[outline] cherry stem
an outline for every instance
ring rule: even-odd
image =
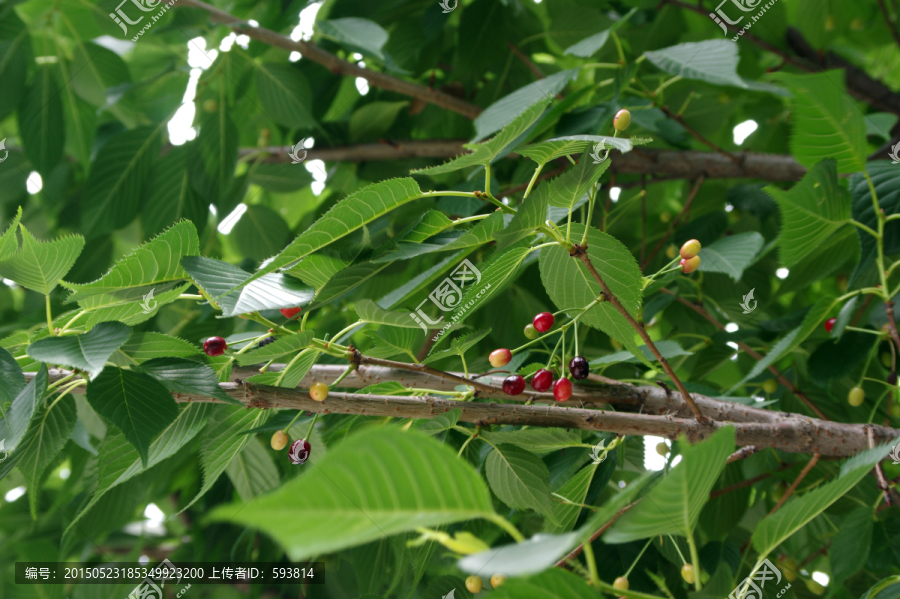
[[[653,539],[652,536],[647,542],[639,554],[624,575],[627,580],[630,574],[649,546]]]
[[[307,433],[305,439],[309,439],[312,432],[317,419],[319,412],[315,413],[313,418],[307,431]]]
[[[281,430],[287,435],[290,429],[298,419],[300,416],[304,414],[304,410],[299,410],[298,412],[288,426]]]

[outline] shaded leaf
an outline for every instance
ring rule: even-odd
[[[240,401],[231,397],[221,389],[215,372],[208,366],[199,362],[182,358],[170,357],[153,358],[141,364],[140,371],[150,375],[165,386],[170,392],[177,393],[196,394],[217,399],[231,404],[244,405]]]
[[[764,244],[765,240],[762,235],[756,232],[746,232],[725,237],[708,246],[703,247],[700,252],[701,263],[698,270],[705,272],[717,272],[726,274],[736,281],[740,280],[746,268],[753,264]]]
[[[126,342],[131,333],[130,327],[115,321],[100,323],[86,333],[60,337],[47,337],[33,342],[28,348],[27,353],[31,357],[42,362],[73,367],[87,372],[92,380],[102,371],[111,355]]]

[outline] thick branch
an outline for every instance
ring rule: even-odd
[[[675,373],[664,356],[658,350],[650,337],[642,326],[638,324],[613,293],[593,265],[588,255],[586,248],[579,247],[576,243],[573,255],[581,261],[601,287],[606,298],[626,320],[639,335],[676,386],[698,421],[702,422],[706,420],[696,403]]]
[[[613,173],[657,175],[673,178],[697,179],[701,176],[708,178],[751,178],[772,181],[800,181],[807,170],[788,155],[745,152],[734,154],[739,160],[739,164],[714,152],[642,149],[623,154],[612,152],[610,169]],[[392,160],[416,157],[451,158],[467,153],[463,146],[467,140],[410,140],[394,141],[327,148],[314,148],[307,151],[307,159],[318,159],[326,161],[361,161]],[[262,148],[269,155],[261,161],[275,163],[290,162],[290,146]],[[564,171],[566,167],[543,173],[539,180],[550,178]],[[502,195],[510,195],[527,187],[527,183],[517,187],[503,190]],[[259,148],[246,148],[241,150],[241,155],[259,152]]]
[[[230,26],[237,32],[266,44],[287,50],[300,52],[304,58],[323,65],[335,74],[363,78],[371,85],[423,100],[471,118],[477,117],[482,109],[477,106],[438,90],[402,80],[383,73],[376,72],[340,58],[322,49],[313,43],[293,40],[288,37],[262,27],[253,27],[246,22],[228,13],[199,0],[178,0],[176,7],[194,7],[207,11],[213,21]]]
[[[690,442],[699,442],[725,426],[735,425],[737,443],[742,446],[771,447],[793,453],[816,453],[838,457],[849,456],[868,448],[868,429],[872,429],[872,439],[878,444],[888,442],[900,434],[900,430],[876,425],[827,422],[787,413],[766,411],[740,406],[747,413],[767,413],[770,419],[763,422],[737,422],[709,421],[702,425],[692,418],[681,418],[670,414],[657,415],[599,410],[551,405],[527,405],[502,403],[463,402],[430,397],[388,396],[332,392],[324,402],[315,402],[305,390],[256,385],[245,381],[220,383],[220,387],[229,395],[250,407],[296,409],[329,414],[350,414],[380,417],[430,419],[456,408],[462,409],[460,421],[483,425],[506,424],[579,429],[610,432],[626,435],[652,435],[674,439],[684,434]],[[182,402],[200,401],[211,402],[216,401],[197,394],[174,394],[176,400]],[[51,382],[72,373],[54,368],[50,374]],[[608,391],[619,393],[628,386],[609,386]],[[84,394],[84,386],[78,386],[71,392]],[[632,392],[651,391],[651,388],[632,388]],[[355,373],[344,379],[349,386]],[[33,377],[34,373],[26,373],[27,379]]]

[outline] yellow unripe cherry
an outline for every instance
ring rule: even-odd
[[[625,577],[621,576],[616,578],[613,585],[614,589],[619,590],[629,590],[629,580]]]
[[[698,255],[701,249],[701,243],[695,239],[691,239],[683,244],[679,252],[682,258],[688,260]]]
[[[273,435],[271,439],[270,444],[273,450],[279,451],[285,448],[289,442],[289,438],[287,434],[281,430],[277,430]]]
[[[312,399],[316,401],[324,401],[328,396],[328,392],[329,390],[327,385],[321,382],[317,382],[310,387],[309,394]]]
[[[508,577],[504,574],[500,573],[497,573],[491,576],[491,584],[494,589],[498,588],[502,584],[506,581]]]
[[[775,392],[778,388],[778,382],[774,379],[767,379],[762,386],[764,391],[770,394]]]
[[[682,566],[681,572],[682,578],[689,584],[693,584],[695,580],[695,574],[693,566],[690,564],[686,564]]]
[[[864,390],[860,387],[855,387],[850,390],[848,397],[848,403],[854,407],[858,407],[862,405],[864,401],[865,397]]]
[[[482,590],[483,584],[482,580],[478,575],[473,575],[466,578],[465,584],[468,591],[474,594],[479,592]]]
[[[689,259],[682,259],[680,262],[683,272],[687,274],[694,272],[700,266],[701,260],[699,256],[695,256]]]
[[[620,109],[616,114],[613,121],[613,125],[616,130],[620,132],[624,131],[629,127],[631,120],[631,113],[626,109]]]

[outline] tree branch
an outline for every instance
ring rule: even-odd
[[[435,89],[402,80],[386,74],[372,71],[340,58],[322,49],[312,42],[295,41],[288,37],[262,27],[255,27],[240,19],[226,12],[199,0],[178,0],[175,7],[193,7],[207,11],[214,22],[230,26],[234,31],[266,44],[287,50],[300,52],[304,58],[322,65],[338,75],[364,78],[370,85],[423,100],[473,119],[479,115],[482,109],[475,105]]]
[[[683,434],[693,443],[703,440],[722,428],[734,425],[737,443],[742,446],[770,447],[792,453],[813,453],[841,457],[849,456],[869,448],[866,428],[871,428],[874,443],[885,443],[900,435],[900,430],[877,425],[827,422],[787,413],[766,411],[722,402],[715,402],[723,405],[732,405],[750,415],[762,413],[769,419],[758,422],[732,422],[707,420],[707,424],[700,424],[695,419],[674,416],[671,409],[658,415],[568,407],[557,405],[527,405],[503,403],[463,402],[432,397],[386,396],[332,391],[324,402],[313,401],[306,390],[260,385],[242,381],[220,383],[221,390],[249,407],[294,409],[326,414],[354,414],[377,417],[431,419],[458,407],[461,411],[460,421],[483,425],[504,424],[564,428],[610,432],[625,435],[651,435],[674,439]],[[174,393],[177,402],[195,401],[221,403],[202,395]],[[608,391],[619,393],[630,388],[633,392],[651,392],[652,388],[632,388],[623,385],[609,387]],[[52,369],[49,376],[51,383],[72,373],[64,370]],[[341,383],[351,387],[354,372]],[[78,386],[71,393],[84,394],[84,386]],[[347,370],[345,366],[328,364],[328,368]],[[26,373],[26,379],[32,379],[35,373]]]
[[[572,255],[581,261],[601,287],[606,298],[636,331],[681,393],[684,399],[699,422],[705,422],[706,419],[691,396],[666,360],[656,347],[652,340],[642,326],[638,324],[613,293],[593,265],[587,253],[587,248],[574,244]]]
[[[792,494],[812,468],[816,465],[821,456],[817,452],[804,467],[797,477],[781,498],[772,509],[769,514],[770,515],[777,511],[787,500]]]

